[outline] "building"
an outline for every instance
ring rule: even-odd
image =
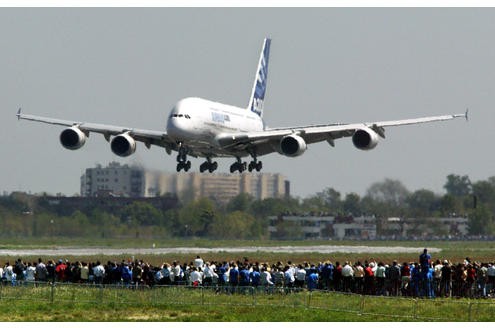
[[[344,217],[304,215],[291,215],[285,216],[271,217],[268,229],[271,239],[335,239],[340,240],[347,239],[374,240],[377,236],[377,229],[375,217]]]
[[[290,184],[282,174],[262,173],[246,173],[238,174],[216,173],[212,174],[191,172],[192,173],[166,173],[158,171],[147,170],[138,166],[121,165],[116,162],[112,162],[106,167],[98,165],[94,168],[88,168],[81,177],[81,195],[88,197],[108,195],[124,197],[154,197],[169,193],[174,194],[181,198],[196,199],[200,197],[208,197],[221,202],[226,202],[241,193],[251,194],[255,199],[276,198],[290,197]]]

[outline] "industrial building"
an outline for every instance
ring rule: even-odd
[[[155,197],[166,194],[176,194],[179,198],[184,197],[195,199],[202,197],[212,198],[219,202],[226,202],[241,193],[246,193],[259,200],[267,198],[282,198],[290,196],[290,184],[283,175],[270,173],[247,173],[237,174],[217,173],[213,174],[192,172],[188,173],[166,173],[159,171],[148,170],[138,166],[122,165],[116,162],[112,162],[106,167],[98,165],[94,168],[88,168],[81,177],[81,195],[86,197],[107,196],[132,197]]]

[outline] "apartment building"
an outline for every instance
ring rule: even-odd
[[[81,177],[81,195],[86,197],[105,196],[136,197],[154,197],[169,193],[176,194],[179,198],[184,197],[195,199],[202,197],[208,197],[221,202],[226,202],[241,193],[251,194],[256,199],[289,197],[290,193],[290,184],[283,175],[275,173],[250,173],[246,172],[241,174],[213,173],[215,174],[193,172],[169,173],[147,169],[137,166],[122,165],[116,162],[112,162],[106,167],[98,165],[94,168],[88,168]]]

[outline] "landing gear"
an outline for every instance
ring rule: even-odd
[[[200,165],[200,172],[202,173],[207,170],[211,173],[215,171],[218,167],[218,163],[215,161],[216,162],[212,162],[210,158],[206,158],[208,159]]]
[[[257,161],[257,157],[255,152],[252,152],[251,155],[253,158],[253,159],[249,164],[248,168],[249,172],[253,172],[251,171],[256,170],[258,173],[262,168],[262,163],[261,161]]]
[[[262,168],[262,162],[260,161],[254,161],[254,160],[250,162],[248,166],[248,171],[251,172],[254,170],[256,170],[258,173]]]
[[[230,172],[233,173],[236,171],[240,171],[238,172],[241,173],[246,170],[247,164],[246,162],[242,162],[241,158],[239,157],[237,157],[237,161],[230,166]]]
[[[187,151],[186,147],[183,146],[182,143],[179,143],[179,148],[177,158],[177,165],[176,169],[179,173],[183,168],[186,173],[191,167],[191,162],[187,160]]]

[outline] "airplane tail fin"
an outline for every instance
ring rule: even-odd
[[[263,104],[266,90],[267,82],[268,67],[271,38],[265,38],[263,43],[255,79],[249,103],[248,108],[251,111],[257,114],[261,117],[263,116]]]

